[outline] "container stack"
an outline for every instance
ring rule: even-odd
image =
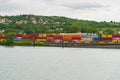
[[[47,40],[46,41],[47,37],[47,34],[39,34],[38,37],[37,41],[41,41],[46,42]]]
[[[113,35],[112,38],[112,42],[117,43],[119,43],[120,41],[120,35]]]
[[[63,35],[58,34],[54,34],[54,42],[62,42],[63,40]]]
[[[105,42],[112,42],[112,35],[102,35],[102,41]]]
[[[54,34],[47,34],[47,42],[53,42],[54,40]]]

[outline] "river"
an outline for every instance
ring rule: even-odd
[[[0,46],[0,80],[120,80],[120,50],[118,49],[105,49],[87,48],[70,48],[52,47],[4,47]]]

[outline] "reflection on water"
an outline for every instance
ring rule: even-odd
[[[120,80],[120,75],[119,77],[120,71],[120,50],[118,49],[103,49],[77,48],[67,48],[41,47],[15,47],[11,48],[7,47],[0,47],[0,80]]]

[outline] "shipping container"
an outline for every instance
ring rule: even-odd
[[[120,42],[120,36],[118,35],[113,35],[112,39],[112,43],[113,42],[117,43]]]
[[[54,39],[54,42],[63,42],[63,39]]]
[[[112,35],[112,37],[120,37],[120,35]]]
[[[63,35],[58,34],[54,34],[54,39],[62,39],[63,37]]]
[[[117,43],[119,41],[117,40],[112,40],[113,43]]]
[[[38,37],[47,37],[47,34],[39,34]]]
[[[16,35],[14,36],[16,37],[22,37],[22,34],[18,34]]]
[[[42,34],[42,37],[47,37],[47,34]]]
[[[112,38],[105,37],[107,38],[102,38],[102,41],[105,42],[112,42]]]
[[[31,36],[27,34],[23,34],[22,37],[22,39],[29,39],[29,36]]]
[[[31,34],[29,37],[30,40],[33,41],[34,41],[39,38],[38,34]]]
[[[106,38],[108,36],[106,35],[102,35],[102,38]]]
[[[86,42],[85,41],[89,42],[93,41],[92,38],[82,38],[82,41]]]
[[[54,34],[47,34],[47,37],[54,37]]]
[[[42,37],[42,34],[39,34],[38,37]]]
[[[93,37],[93,41],[101,41],[102,39],[103,38],[97,37]]]
[[[62,42],[63,40],[63,35],[59,34],[54,34],[54,42]]]
[[[67,42],[71,42],[72,40],[72,35],[63,35],[63,41]]]
[[[82,38],[82,36],[80,35],[72,35],[72,42],[81,42]]]
[[[72,42],[81,42],[81,39],[72,39]]]
[[[18,41],[22,40],[22,37],[15,37],[16,38],[14,40]]]
[[[53,42],[54,41],[54,37],[47,37],[47,42]]]
[[[37,41],[46,42],[47,41],[47,37],[39,37],[39,38],[35,40]]]
[[[0,38],[1,39],[5,39],[5,35],[2,35],[1,33]]]
[[[120,37],[112,37],[112,40],[120,40]]]
[[[108,38],[111,38],[113,36],[111,35],[107,35]]]

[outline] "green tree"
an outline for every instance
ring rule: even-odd
[[[109,28],[107,29],[106,29],[102,32],[105,34],[114,34],[114,30],[113,30]]]
[[[11,32],[6,34],[5,35],[6,41],[6,45],[12,45],[14,40],[15,34],[17,33]]]

